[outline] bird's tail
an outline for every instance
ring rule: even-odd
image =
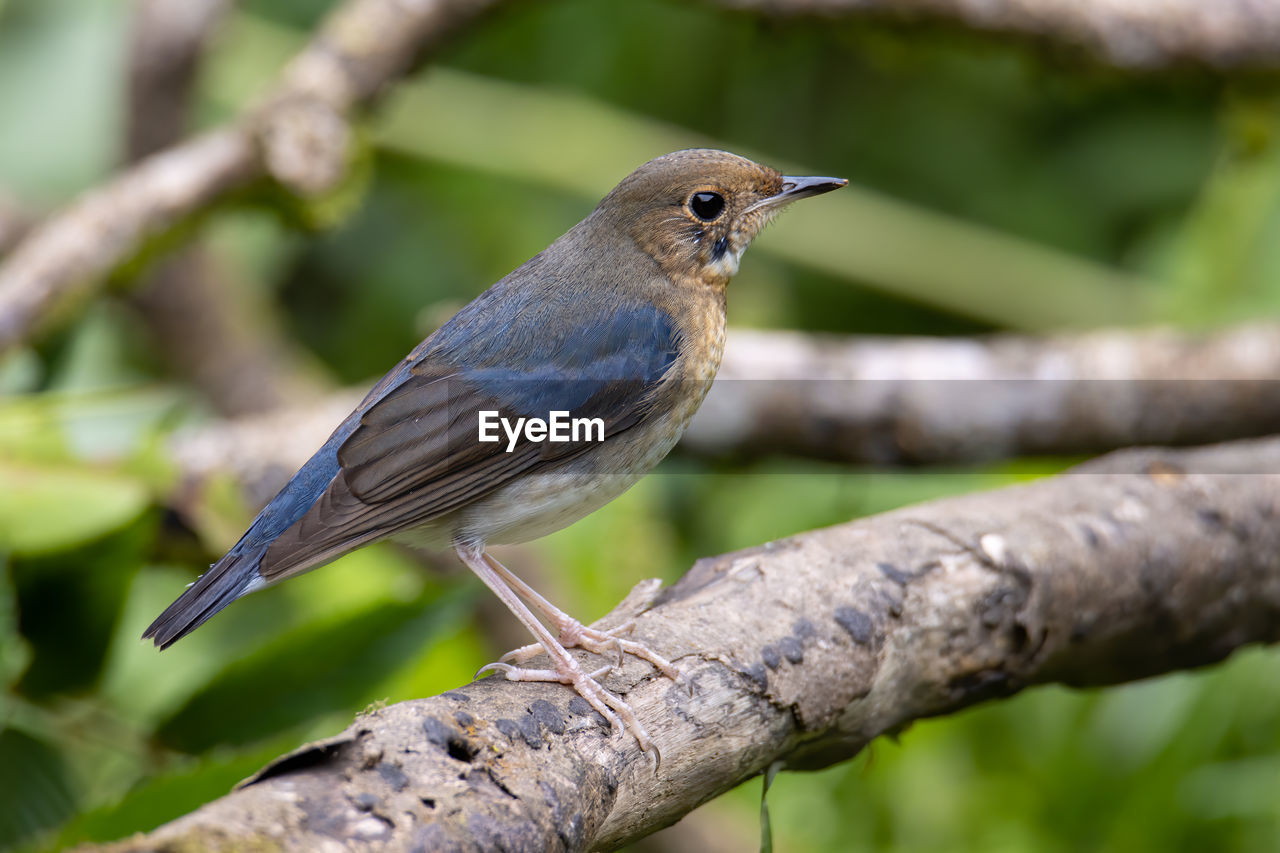
[[[163,611],[142,635],[142,639],[152,639],[157,647],[164,649],[196,629],[220,610],[238,598],[265,585],[258,572],[258,566],[266,547],[246,548],[238,547],[234,548],[189,586],[183,594]]]

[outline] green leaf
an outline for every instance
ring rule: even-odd
[[[127,5],[118,2],[43,1],[15,4],[0,27],[0,114],[6,117],[4,133],[0,134],[0,183],[22,198],[53,199],[79,192],[112,169],[118,160],[120,114],[124,103],[117,93],[125,68]]]
[[[18,614],[17,597],[11,581],[7,556],[0,552],[0,687],[6,688],[15,682],[28,665],[31,655],[29,646],[22,638],[18,630]],[[0,690],[0,719],[9,719],[9,714],[6,705],[7,699],[4,690]]]
[[[438,638],[455,631],[459,620],[467,615],[472,588],[459,587],[439,597],[430,590],[411,602],[378,605],[336,624],[324,625],[293,632],[251,656],[229,666],[158,728],[157,737],[162,744],[189,753],[200,753],[218,745],[244,745],[295,727],[323,713],[347,709],[353,711],[380,697],[381,683],[408,661],[425,651]]]
[[[1277,119],[1278,100],[1274,94],[1237,94],[1227,100],[1222,121],[1223,139],[1216,163],[1184,223],[1181,239],[1174,245],[1167,260],[1172,288],[1166,296],[1165,314],[1182,325],[1203,326],[1217,322],[1246,321],[1275,310],[1274,272],[1267,260],[1275,243],[1275,218],[1280,205],[1280,123]]]
[[[36,555],[16,556],[12,559],[12,576],[16,594],[19,631],[31,646],[32,658],[19,684],[19,690],[29,696],[38,697],[81,690],[96,684],[132,578],[152,544],[158,515],[148,512],[110,536],[89,541],[78,548]]]
[[[115,840],[136,832],[150,830],[162,823],[175,819],[228,792],[238,783],[251,775],[274,758],[296,746],[295,738],[278,740],[253,751],[197,761],[184,760],[133,787],[119,802],[83,813],[66,825],[56,840],[56,849],[63,849],[86,842]]]
[[[762,853],[773,853],[773,836],[767,799],[769,790],[777,775],[785,765],[783,761],[774,761],[762,775],[762,785],[760,801],[760,813],[761,835],[760,849]]]
[[[0,548],[6,548],[15,554],[38,554],[67,549],[96,539],[127,524],[139,516],[149,503],[148,489],[137,479],[107,472],[55,467],[40,467],[0,460]]]
[[[74,812],[76,799],[70,775],[64,759],[56,747],[17,728],[7,728],[0,732],[0,848],[7,849],[63,822]]]

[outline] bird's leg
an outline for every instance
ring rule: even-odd
[[[552,669],[523,669],[504,663],[490,664],[480,670],[498,669],[507,679],[517,681],[550,681],[569,685],[618,730],[630,730],[642,749],[647,752],[654,748],[649,736],[629,705],[618,696],[600,685],[596,678],[608,671],[609,666],[589,675],[520,599],[492,564],[496,564],[484,551],[483,544],[457,543],[454,548],[459,557],[494,593],[532,634],[551,659]]]
[[[500,577],[546,619],[557,632],[559,643],[568,648],[580,648],[603,657],[607,649],[614,652],[616,665],[620,665],[624,653],[647,661],[669,678],[678,683],[683,683],[684,679],[680,671],[668,660],[640,642],[622,639],[617,634],[630,631],[635,620],[629,620],[621,625],[606,631],[589,628],[556,607],[493,557],[486,552],[481,556]],[[500,661],[522,663],[544,651],[539,643],[512,650],[502,657]]]

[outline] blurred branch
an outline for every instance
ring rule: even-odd
[[[1023,331],[1055,330],[1141,323],[1155,313],[1154,282],[1058,249],[860,187],[851,186],[823,199],[820,206],[782,216],[751,249],[851,284],[940,308],[949,313]],[[381,149],[579,196],[593,205],[630,169],[660,153],[693,146],[726,147],[725,143],[582,94],[492,78],[438,66],[427,77],[398,86],[373,127],[373,139]],[[226,32],[249,67],[277,63],[297,49],[299,40],[293,31],[248,13],[230,16]],[[230,109],[244,102],[257,82],[240,71],[240,63],[214,65],[208,78],[212,98]],[[768,153],[733,147],[737,152],[793,173],[811,173],[819,164],[785,163]],[[434,117],[466,115],[467,121],[437,121]]]
[[[33,231],[0,266],[0,353],[27,339],[57,308],[92,291],[110,271],[135,254],[146,239],[175,228],[260,179],[269,177],[290,191],[308,197],[334,188],[345,174],[352,134],[346,122],[352,112],[372,104],[385,89],[460,29],[497,4],[500,0],[426,0],[410,4],[393,0],[349,0],[331,15],[315,38],[288,64],[265,103],[237,122],[147,158],[86,195]]]
[[[247,185],[258,173],[252,139],[242,129],[234,128],[212,132],[148,159],[44,221],[0,265],[0,354],[27,339],[43,321],[70,298],[84,295],[102,282],[102,277],[135,251],[145,238],[171,227],[214,202],[233,189]]]
[[[213,475],[230,474],[244,489],[247,501],[254,507],[264,505],[324,442],[332,431],[355,407],[366,393],[367,389],[336,392],[308,405],[252,415],[177,433],[171,443],[172,454],[186,484],[196,484]]]
[[[1153,315],[1155,288],[1150,280],[1041,244],[852,185],[809,208],[778,218],[750,252],[767,254],[852,284],[941,308],[953,314],[1024,331],[1054,330],[1140,323]],[[402,86],[379,119],[376,138],[382,146],[408,156],[426,158],[574,193],[593,203],[609,190],[625,170],[659,153],[698,144],[724,148],[724,144],[584,96],[491,79],[439,67],[427,79]],[[817,165],[786,164],[756,151],[738,150],[785,171],[812,173]],[[454,114],[466,110],[467,122],[433,122],[431,116]],[[548,157],[546,151],[561,151],[563,156]]]
[[[318,396],[325,387],[317,374],[308,369],[304,356],[276,322],[270,306],[261,305],[247,292],[248,288],[206,247],[200,244],[188,246],[160,262],[131,297],[172,369],[192,380],[220,413],[232,417],[302,405]]]
[[[132,163],[167,146],[184,135],[192,87],[199,62],[220,20],[230,6],[230,0],[188,0],[180,4],[166,0],[135,0],[133,7],[129,72],[126,159]]]
[[[958,462],[1032,455],[1095,453],[1133,445],[1185,445],[1280,433],[1280,325],[1245,325],[1205,336],[1170,330],[1112,330],[1046,338],[1005,335],[982,338],[826,338],[793,333],[733,331],[717,381],[686,435],[681,447],[707,455],[786,453],[844,461],[888,464]]]
[[[1182,451],[1126,451],[1033,484],[924,504],[699,562],[671,589],[643,583],[604,623],[635,618],[634,635],[652,641],[690,677],[688,693],[634,660],[607,676],[644,720],[663,757],[656,767],[629,736],[612,736],[600,719],[580,714],[568,688],[489,679],[432,698],[406,702],[359,717],[344,733],[282,757],[234,792],[151,833],[110,847],[117,851],[191,848],[312,850],[343,843],[399,849],[615,849],[676,820],[689,810],[779,761],[794,769],[819,768],[852,756],[881,734],[1036,684],[1106,685],[1219,661],[1241,645],[1280,638],[1280,439]]]
[[[959,462],[1024,455],[1099,452],[1132,445],[1201,443],[1280,432],[1280,326],[1244,326],[1203,337],[1169,331],[1111,331],[1044,339],[1008,336],[979,339],[907,338],[826,338],[793,333],[732,330],[720,375],[681,444],[682,450],[712,456],[784,453],[842,461],[880,463]],[[247,488],[251,503],[264,504],[360,400],[366,389],[350,389],[301,407],[201,427],[175,436],[172,452],[188,483],[229,472]]]
[[[1191,62],[1219,68],[1275,68],[1280,61],[1280,4],[1255,0],[1016,0],[786,0],[714,0],[719,6],[777,16],[814,16],[828,18],[859,15],[876,15],[902,21],[921,17],[956,21],[974,29],[1019,33],[1080,45],[1111,63],[1122,67],[1153,68]]]
[[[314,398],[321,388],[301,365],[302,358],[275,322],[273,312],[251,300],[246,292],[202,245],[195,242],[162,259],[131,296],[170,365],[197,384],[220,413],[232,416],[264,411]],[[182,4],[164,0],[138,0],[134,3],[126,155],[130,163],[176,142],[185,132],[192,91],[200,60],[230,3],[226,0],[193,0]]]
[[[34,226],[37,217],[22,208],[16,200],[4,192],[0,190],[0,259],[17,245]]]

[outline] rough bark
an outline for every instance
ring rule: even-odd
[[[829,18],[858,15],[872,15],[895,20],[925,19],[957,22],[973,29],[1016,33],[1084,47],[1106,61],[1122,67],[1153,68],[1179,64],[1194,64],[1224,69],[1245,68],[1274,68],[1280,60],[1280,5],[1265,0],[1025,0],[715,0],[720,6],[776,16],[815,16]]]
[[[634,633],[677,662],[693,686],[688,692],[632,660],[605,680],[628,698],[662,752],[656,767],[629,736],[613,735],[567,688],[487,679],[435,697],[398,704],[358,718],[344,733],[279,759],[225,798],[112,850],[261,849],[610,850],[669,824],[701,803],[779,762],[798,770],[847,759],[881,733],[1036,684],[1104,685],[1218,661],[1243,644],[1280,639],[1280,438],[1190,450],[1129,450],[1032,484],[929,503],[700,561],[672,588],[643,583],[602,625],[635,617]]]
[[[332,14],[313,41],[287,66],[265,102],[242,119],[144,159],[42,223],[0,264],[0,354],[27,339],[58,309],[87,295],[149,238],[171,231],[264,177],[301,196],[314,196],[332,189],[345,177],[353,136],[347,122],[354,112],[375,102],[386,87],[501,0],[349,0]]]

